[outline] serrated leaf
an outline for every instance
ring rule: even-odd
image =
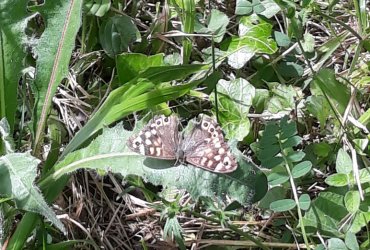
[[[331,186],[338,187],[340,187],[345,186],[349,184],[349,176],[345,174],[339,173],[328,176],[325,180],[325,183]]]
[[[67,76],[69,62],[75,43],[75,38],[81,24],[82,0],[71,1],[56,0],[52,1],[45,1],[44,4],[38,6],[32,9],[40,13],[46,26],[44,31],[41,36],[35,49],[34,49],[36,61],[36,75],[34,83],[34,92],[36,96],[34,120],[33,121],[35,133],[34,142],[36,146],[40,143],[52,103],[52,99],[62,79]]]
[[[222,50],[226,51],[226,56],[228,56],[228,62],[233,68],[238,69],[242,68],[250,59],[254,54],[259,53],[273,54],[277,50],[277,46],[275,42],[271,37],[272,25],[268,23],[263,21],[262,19],[254,20],[250,17],[243,17],[240,19],[239,32],[239,37],[234,36],[229,39],[225,40],[221,45]]]
[[[309,161],[303,161],[293,167],[292,172],[293,179],[294,178],[298,178],[303,176],[308,173],[311,169],[312,167],[312,163]]]
[[[223,128],[228,139],[232,138],[241,141],[248,135],[250,128],[250,123],[247,117],[249,110],[252,105],[252,101],[255,94],[255,88],[247,81],[241,78],[231,81],[220,80],[217,85],[219,94],[218,93],[219,109],[219,120]],[[211,97],[213,102],[215,101],[214,93]]]
[[[298,199],[300,206],[300,208],[305,211],[308,210],[311,204],[311,200],[309,195],[307,194],[303,194],[299,197],[299,201]]]
[[[176,187],[179,189],[186,189],[195,200],[202,196],[209,197],[222,196],[227,194],[233,199],[242,204],[248,204],[253,197],[254,177],[250,172],[252,166],[240,158],[238,169],[230,174],[218,174],[207,171],[188,165],[182,165],[176,166],[174,161],[170,161],[148,158],[134,153],[125,145],[132,132],[126,131],[120,123],[113,128],[103,130],[103,134],[99,136],[87,147],[76,151],[67,155],[66,158],[55,167],[55,172],[45,181],[49,182],[75,170],[83,168],[107,171],[121,174],[122,176],[133,175],[139,176],[155,185],[162,185],[165,187]],[[236,148],[236,140],[233,145],[233,152],[239,154]]]
[[[33,184],[36,177],[37,167],[40,162],[41,161],[27,153],[13,153],[0,157],[0,194],[5,196],[12,197],[16,204],[17,208],[43,215],[62,231],[66,231],[63,225],[56,216],[54,212],[52,211],[44,200],[38,188]]]
[[[341,148],[338,151],[337,155],[336,164],[336,169],[337,173],[350,174],[348,173],[352,172],[352,160],[346,151]]]
[[[360,195],[358,191],[348,191],[345,196],[344,198],[344,202],[346,207],[348,211],[349,212],[353,214],[357,212],[360,206]]]
[[[288,211],[294,208],[295,208],[296,204],[294,200],[290,199],[285,199],[281,200],[275,201],[270,204],[270,209],[274,211],[275,212],[283,212]]]
[[[30,13],[24,5],[28,5],[22,0],[2,0],[0,6],[0,27],[1,39],[0,43],[1,49],[1,72],[0,95],[0,119],[6,117],[9,123],[10,131],[13,131],[16,111],[18,106],[17,99],[18,84],[24,68],[24,64],[27,48],[30,44],[31,37],[26,32],[27,25],[31,18],[35,17],[35,13]]]

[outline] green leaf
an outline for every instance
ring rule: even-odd
[[[34,141],[36,147],[42,140],[44,130],[51,106],[54,95],[58,86],[63,78],[67,76],[69,62],[75,43],[75,38],[80,27],[81,23],[82,0],[70,1],[56,0],[54,1],[45,1],[43,5],[37,6],[34,10],[39,12],[43,18],[43,22],[47,24],[44,31],[41,36],[35,49],[36,67],[36,75],[33,89],[36,96],[35,110],[33,124],[35,132]]]
[[[305,154],[304,152],[300,151],[294,151],[290,153],[289,153],[287,157],[288,160],[292,162],[298,162],[302,160],[304,158]]]
[[[223,39],[224,35],[226,32],[226,28],[229,24],[229,20],[228,16],[224,13],[216,9],[212,9],[211,12],[208,23],[208,29],[213,36],[214,41],[218,43],[220,43]]]
[[[0,155],[4,155],[9,153],[13,153],[14,151],[14,143],[10,129],[10,127],[6,117],[5,117],[0,120]]]
[[[286,197],[286,193],[287,193],[286,189],[280,186],[277,186],[270,189],[259,203],[258,206],[263,209],[269,209],[272,202],[283,199]]]
[[[305,211],[308,210],[311,204],[311,200],[309,195],[307,194],[302,194],[299,198],[300,209],[305,210]]]
[[[36,177],[37,170],[37,166],[41,161],[27,153],[12,153],[4,156],[0,157],[0,194],[5,196],[12,197],[16,204],[17,208],[43,215],[62,231],[66,232],[65,228],[44,200],[38,188],[33,183]]]
[[[288,35],[287,37],[287,35],[283,33],[278,31],[274,31],[274,36],[278,46],[282,47],[286,47],[290,45],[291,41],[289,37]]]
[[[317,231],[324,235],[330,236],[343,237],[342,233],[337,229],[342,226],[342,221],[348,214],[347,210],[344,205],[344,199],[343,195],[338,194],[331,192],[321,192],[317,198],[312,202],[311,206],[304,216],[303,220],[306,230],[307,234],[316,234]],[[347,230],[348,226],[349,225],[345,225],[343,230]]]
[[[255,92],[255,88],[247,81],[241,78],[240,78],[229,82],[231,81],[219,80],[217,91],[218,89],[219,120],[228,139],[233,138],[242,141],[248,134],[250,130],[250,123],[247,117],[250,108],[252,104],[252,100],[254,96]],[[211,101],[215,102],[215,98],[214,93],[211,97]]]
[[[361,184],[368,183],[370,182],[370,169],[368,168],[364,168],[359,170],[359,174],[360,182]]]
[[[272,18],[274,16],[281,10],[278,4],[276,4],[274,0],[265,0],[261,2],[265,10],[258,14],[261,16],[263,16],[267,18],[268,19]]]
[[[176,242],[179,244],[179,248],[182,250],[186,249],[185,245],[184,244],[184,240],[182,234],[182,228],[178,221],[176,216],[172,217],[168,217],[165,224],[163,232],[163,236],[165,240],[169,240],[173,238],[171,237],[174,237]]]
[[[233,199],[244,205],[249,203],[253,197],[254,176],[250,173],[252,166],[242,160],[242,157],[238,160],[239,166],[237,170],[227,175],[214,173],[188,165],[182,165],[176,166],[174,161],[170,161],[148,158],[132,152],[126,145],[127,140],[133,133],[124,130],[123,126],[119,124],[113,128],[103,130],[103,134],[99,136],[87,147],[68,154],[64,160],[55,166],[53,174],[43,181],[42,185],[46,185],[46,182],[52,183],[57,179],[66,174],[83,168],[92,169],[99,171],[108,171],[121,174],[123,176],[134,175],[142,177],[146,181],[150,182],[156,185],[162,185],[165,187],[176,187],[180,189],[186,189],[195,200],[202,196],[208,197],[223,196],[227,194]],[[236,150],[236,140],[233,147],[233,152],[238,158],[240,153]]]
[[[247,15],[253,12],[253,6],[251,2],[246,0],[238,0],[236,1],[235,14],[238,15]]]
[[[133,53],[124,53],[116,56],[116,65],[118,77],[121,84],[128,82],[136,77],[143,71],[151,67],[161,66],[164,64],[163,59],[164,54],[158,54],[150,56],[147,56],[143,54]]]
[[[321,143],[317,143],[313,144],[314,146],[313,150],[316,155],[320,157],[327,157],[329,154],[333,149],[330,144],[329,144],[325,142],[319,142]]]
[[[19,80],[22,75],[22,70],[24,67],[24,62],[26,55],[26,46],[30,44],[30,37],[27,36],[26,31],[27,24],[34,14],[28,12],[26,6],[28,1],[22,0],[2,0],[0,7],[0,28],[1,38],[0,42],[1,52],[0,69],[1,67],[0,88],[0,119],[6,117],[10,127],[10,131],[13,131],[15,119],[15,113],[17,109],[17,93]]]
[[[312,84],[317,85],[320,90],[322,95],[326,95],[329,99],[336,110],[341,114],[343,114],[348,104],[350,97],[350,92],[348,87],[341,83],[337,80],[333,71],[328,69],[321,69],[315,76]]]
[[[348,250],[345,244],[341,239],[337,238],[332,238],[328,240],[328,248],[326,249],[331,250]]]
[[[100,27],[99,36],[100,42],[105,52],[112,58],[117,55],[123,52],[127,52],[132,45],[136,42],[141,42],[141,36],[139,31],[129,16],[125,16],[120,15],[111,17],[104,22]]]
[[[349,176],[345,174],[339,173],[328,176],[325,180],[325,183],[331,186],[338,187],[340,187],[345,186],[349,184]]]
[[[336,171],[339,173],[348,174],[353,171],[352,164],[352,160],[345,150],[344,151],[341,147],[338,151],[337,155],[336,164]]]
[[[358,191],[348,191],[345,196],[344,198],[344,202],[346,207],[348,211],[349,212],[353,214],[357,212],[360,206],[360,195]]]
[[[294,200],[290,199],[285,199],[281,200],[275,201],[270,204],[270,209],[274,211],[275,212],[283,212],[288,211],[294,208],[295,208],[296,204]]]
[[[320,125],[320,129],[322,132],[325,128],[326,122],[332,112],[329,105],[324,96],[318,95],[312,95],[307,98],[306,101],[307,110],[314,116],[319,120]]]
[[[293,167],[292,172],[293,179],[294,178],[298,178],[303,176],[308,173],[311,169],[312,167],[312,163],[309,161],[303,161]]]
[[[255,109],[257,114],[258,113],[262,113],[265,107],[265,104],[268,99],[269,95],[269,91],[265,89],[255,89],[255,96],[253,99],[253,106]]]
[[[302,44],[303,49],[305,52],[309,52],[310,53],[314,52],[315,45],[315,41],[314,36],[309,33],[305,33],[303,37],[304,39],[303,43]]]
[[[239,28],[240,32],[239,37],[234,36],[230,38],[225,40],[221,45],[221,49],[225,51],[228,58],[228,62],[233,68],[238,69],[242,68],[256,53],[260,53],[273,54],[277,50],[277,46],[274,40],[270,37],[272,30],[272,25],[259,19],[255,20],[250,17],[241,17]]]
[[[359,250],[359,247],[357,239],[355,234],[349,231],[347,231],[345,237],[345,243],[348,248],[348,249],[353,250]]]
[[[70,152],[76,149],[97,132],[104,127],[125,117],[133,112],[151,108],[156,105],[166,101],[173,100],[187,93],[201,82],[195,81],[190,81],[186,84],[177,86],[163,87],[158,89],[153,88],[160,83],[185,78],[191,74],[200,71],[205,70],[210,66],[198,64],[192,65],[165,66],[157,67],[151,67],[141,73],[134,79],[128,83],[112,91],[99,109],[90,119],[86,124],[73,138],[62,153],[62,158]]]
[[[286,62],[282,61],[277,64],[277,70],[281,76],[289,78],[295,78],[300,77],[302,76],[304,72],[304,68],[300,65],[296,63],[292,62]]]
[[[94,15],[98,17],[101,17],[105,15],[109,10],[111,5],[111,1],[109,0],[85,0],[84,3],[84,7],[87,13],[87,14]]]
[[[283,141],[282,146],[284,148],[289,148],[294,147],[298,145],[302,142],[302,138],[299,136],[291,136],[293,137],[289,137],[287,140]]]
[[[295,99],[299,96],[301,95],[301,90],[290,85],[288,86],[283,84],[279,84],[274,86],[271,90],[273,97],[268,101],[266,109],[272,113],[277,113],[281,111],[290,110],[295,109]]]
[[[288,181],[289,180],[289,176],[286,172],[285,168],[283,167],[275,167],[274,169],[273,167],[272,174],[271,172],[268,176],[268,182],[270,186],[274,186],[279,185]]]

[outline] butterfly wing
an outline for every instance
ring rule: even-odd
[[[154,158],[163,159],[176,159],[176,152],[178,147],[179,135],[178,128],[179,122],[177,117],[173,115],[169,117],[163,115],[158,116],[150,120],[148,124],[136,135],[131,136],[127,142],[127,146],[133,151],[139,154]]]
[[[220,126],[211,118],[203,114],[199,122],[196,122],[190,133],[184,135],[184,139],[181,143],[180,147],[185,157],[186,162],[196,166],[213,172],[224,173],[229,173],[237,169],[237,163],[235,158],[232,154],[228,145],[225,141]]]

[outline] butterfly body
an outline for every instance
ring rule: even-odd
[[[168,117],[162,115],[156,116],[136,135],[131,136],[127,143],[128,147],[133,151],[142,155],[153,158],[171,160],[176,160],[183,163],[189,163],[193,165],[213,172],[226,173],[234,171],[237,167],[237,163],[228,146],[224,139],[220,126],[211,118],[203,114],[198,121],[193,122],[193,126],[189,131],[179,132],[178,128],[180,124],[177,117],[173,115]]]

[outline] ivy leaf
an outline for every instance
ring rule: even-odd
[[[225,40],[221,45],[221,49],[225,51],[228,58],[228,62],[233,68],[238,69],[242,68],[256,53],[260,53],[273,54],[277,50],[277,46],[275,41],[271,37],[272,25],[260,19],[245,16],[240,19],[239,32],[239,36],[233,36],[230,38]]]
[[[139,176],[155,185],[162,185],[165,187],[175,187],[179,189],[186,189],[195,200],[202,196],[209,197],[223,197],[226,193],[233,199],[242,204],[249,204],[253,198],[255,178],[253,174],[251,174],[252,166],[243,160],[241,154],[236,148],[236,141],[231,145],[233,153],[238,159],[238,169],[230,174],[217,174],[189,165],[175,165],[174,161],[154,159],[139,155],[131,151],[126,145],[128,139],[132,132],[126,131],[120,123],[116,127],[104,129],[102,134],[95,139],[90,145],[85,148],[75,151],[67,155],[64,160],[55,166],[53,174],[49,176],[45,182],[50,182],[66,174],[82,168],[93,169],[99,171],[108,171],[121,174],[123,176],[134,175]]]
[[[12,153],[4,156],[0,157],[0,194],[8,197],[12,197],[16,204],[17,208],[32,212],[38,213],[44,216],[52,222],[57,227],[64,232],[66,231],[62,223],[57,218],[55,214],[49,207],[43,198],[38,188],[33,184],[36,177],[37,170],[37,166],[41,161],[27,153]]]
[[[218,83],[218,88],[219,116],[220,122],[226,134],[227,139],[234,138],[241,141],[247,136],[250,130],[250,122],[247,117],[249,110],[252,105],[252,101],[254,97],[255,93],[255,88],[247,81],[241,78],[232,81],[220,80]],[[214,95],[213,93],[212,97],[213,103],[215,100]]]

